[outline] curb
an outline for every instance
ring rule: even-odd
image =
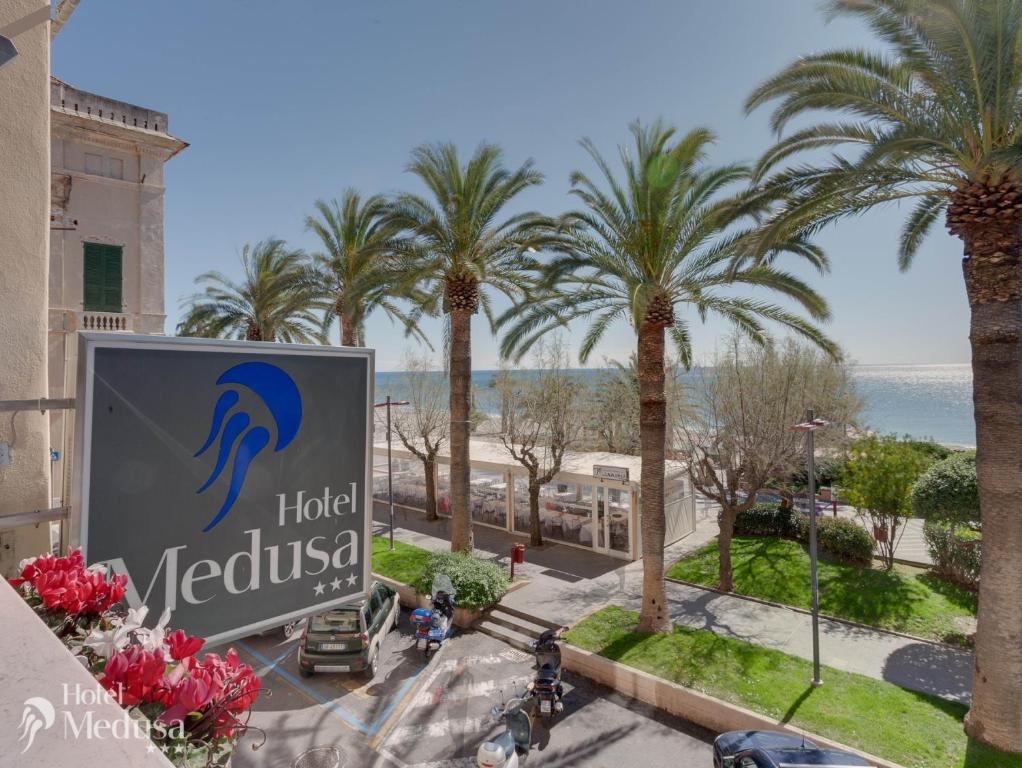
[[[893,636],[954,651],[973,654],[973,649],[969,647],[954,645],[940,641],[924,638],[890,629],[882,628],[822,613],[818,613],[819,618],[856,628]],[[810,610],[795,606],[770,601],[765,599],[733,592],[726,592],[715,588],[676,578],[665,576],[665,581],[693,588],[723,596],[735,598],[776,608],[780,608],[806,615],[812,615]]]
[[[610,688],[624,695],[648,704],[717,733],[735,730],[780,730],[804,737],[822,746],[844,750],[861,756],[879,768],[903,768],[898,764],[878,757],[733,704],[715,698],[711,696],[565,643],[562,647],[562,661],[566,669]]]

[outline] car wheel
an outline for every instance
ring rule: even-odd
[[[300,666],[299,671],[301,677],[306,678],[312,677],[314,673],[313,669],[308,669]]]
[[[293,636],[298,623],[299,622],[295,621],[282,625],[281,631],[285,640],[289,640]]]

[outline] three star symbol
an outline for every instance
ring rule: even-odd
[[[313,587],[315,596],[320,596],[324,594],[327,585],[320,581]],[[342,579],[336,576],[329,584],[331,591],[338,591],[341,589]],[[354,573],[342,581],[346,581],[348,587],[354,587],[358,579],[356,575]]]

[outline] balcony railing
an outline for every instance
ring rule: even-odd
[[[107,312],[89,311],[75,312],[75,330],[118,332],[133,332],[132,316],[127,314]]]

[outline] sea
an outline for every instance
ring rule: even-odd
[[[927,439],[957,447],[975,447],[975,429],[972,406],[972,375],[970,364],[939,364],[935,365],[858,365],[851,368],[856,390],[864,402],[863,425],[880,434],[908,435],[918,439]],[[490,413],[500,411],[491,384],[499,371],[484,370],[472,372],[477,408]],[[404,397],[404,375],[398,372],[381,372],[376,375],[376,392],[378,402],[388,394],[397,399]],[[604,372],[601,368],[586,368],[571,371],[584,380],[592,382]],[[701,374],[695,370],[681,373],[682,385],[698,386]],[[530,369],[514,369],[515,376],[528,376]]]

